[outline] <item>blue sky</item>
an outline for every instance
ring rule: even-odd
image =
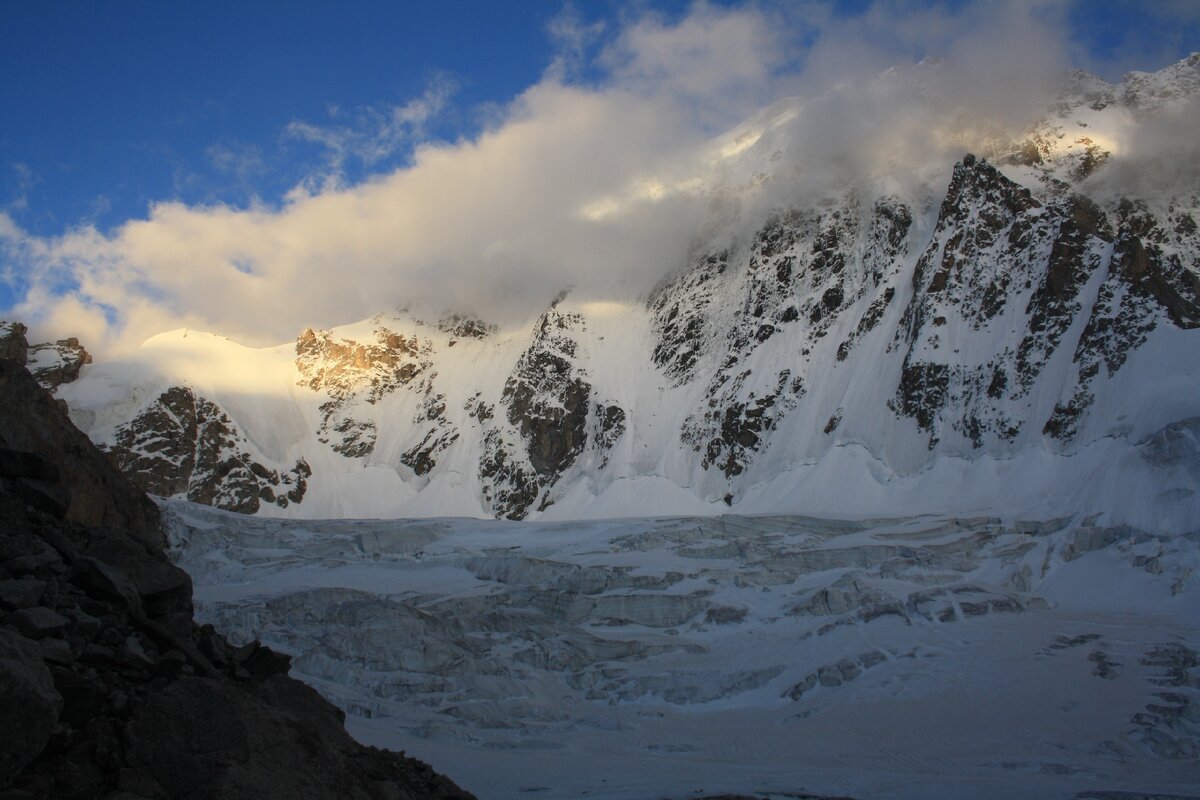
[[[473,128],[472,108],[490,101],[505,100],[536,81],[548,62],[547,21],[560,10],[556,4],[540,2],[319,3],[305,2],[20,2],[0,4],[0,105],[6,112],[0,135],[7,203],[23,194],[30,205],[19,215],[29,230],[47,235],[87,217],[105,226],[145,212],[151,200],[167,199],[244,201],[247,190],[270,196],[286,189],[315,147],[283,138],[287,125],[293,121],[328,122],[333,107],[351,115],[359,107],[402,102],[421,93],[439,75],[455,83],[455,113],[447,113],[429,133],[448,137]],[[253,157],[255,150],[273,163],[255,166],[242,182],[220,155]]]
[[[153,200],[247,203],[251,196],[278,198],[324,155],[319,144],[286,135],[289,124],[299,121],[320,125],[349,121],[364,108],[401,103],[422,94],[431,81],[445,81],[448,105],[421,134],[448,139],[475,133],[490,103],[504,103],[537,81],[555,54],[550,25],[566,8],[560,0],[440,0],[436,2],[357,2],[349,4],[247,0],[204,2],[11,0],[0,5],[0,86],[2,174],[0,200],[28,231],[47,236],[86,219],[106,228],[145,213]],[[1147,12],[1139,3],[1088,2],[1074,5],[1070,18],[1098,67],[1154,69],[1165,56],[1182,57],[1200,44],[1195,18],[1190,27]],[[689,6],[683,2],[575,2],[572,7],[581,19],[614,30],[622,17],[650,11],[676,17]],[[402,151],[376,163],[349,163],[352,181],[396,165]],[[855,14],[869,3],[841,3],[842,13]]]
[[[601,94],[617,85],[646,93],[661,89],[692,109],[686,134],[711,135],[789,87],[777,78],[803,76],[813,42],[859,25],[854,44],[880,62],[916,60],[956,41],[972,26],[985,26],[994,7],[1059,29],[1058,44],[1064,59],[1116,80],[1125,69],[1156,69],[1200,47],[1200,3],[1184,0],[1149,3],[1102,1],[1065,3],[785,2],[695,4],[669,1],[451,0],[420,2],[214,1],[202,2],[10,0],[0,4],[0,211],[23,243],[8,248],[0,288],[0,310],[24,302],[37,268],[24,262],[62,245],[63,237],[85,229],[96,240],[114,240],[128,223],[148,219],[155,204],[179,204],[187,208],[280,209],[300,194],[316,195],[368,184],[410,167],[417,147],[430,142],[468,143],[513,121],[527,92],[550,83]],[[753,36],[772,36],[773,55],[742,81],[688,88],[683,75],[665,75],[685,60],[645,62],[655,36],[668,37],[690,19],[770,18],[772,31],[747,33],[751,52]],[[87,282],[86,265],[63,269],[39,279],[50,294],[75,292]],[[736,73],[743,63],[720,43],[686,44],[731,59],[721,68]],[[81,298],[112,321],[122,315],[109,298]],[[909,21],[934,33],[893,33]]]

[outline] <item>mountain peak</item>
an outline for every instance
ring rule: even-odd
[[[174,478],[156,491],[277,515],[452,515],[556,518],[640,514],[837,510],[850,492],[865,510],[974,509],[1000,469],[1012,508],[1047,509],[1046,475],[1053,473],[1056,494],[1116,518],[1175,526],[1195,515],[1196,476],[1143,459],[1146,438],[1200,414],[1195,330],[1200,318],[1200,211],[1190,173],[1181,172],[1172,190],[1128,177],[1125,164],[1154,126],[1175,119],[1175,104],[1195,100],[1197,57],[1155,73],[1133,74],[1116,87],[1083,72],[1072,73],[1041,119],[1019,136],[964,122],[921,154],[947,153],[945,164],[904,165],[864,179],[892,140],[832,141],[828,153],[805,140],[848,101],[844,86],[810,101],[782,100],[712,143],[728,173],[684,260],[645,268],[665,278],[639,303],[585,287],[558,295],[517,323],[496,324],[467,313],[387,314],[335,328],[309,327],[289,344],[255,350],[215,336],[177,332],[156,337],[128,360],[91,364],[58,390],[82,427],[131,466],[169,455]],[[238,476],[226,494],[215,488],[221,475]]]

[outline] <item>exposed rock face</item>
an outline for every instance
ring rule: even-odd
[[[592,448],[599,453],[601,470],[607,463],[610,451],[625,434],[627,415],[622,407],[612,404],[605,405],[598,403],[593,406],[592,427],[589,436]]]
[[[347,458],[366,458],[374,453],[379,436],[378,405],[385,397],[404,388],[420,397],[419,406],[410,424],[421,432],[419,441],[402,453],[399,460],[421,477],[432,470],[441,454],[459,438],[459,432],[445,417],[445,396],[436,390],[437,372],[433,369],[432,344],[415,336],[407,336],[380,326],[374,332],[375,342],[362,343],[349,339],[335,340],[331,332],[307,330],[298,338],[296,364],[301,376],[301,384],[328,397],[321,407],[322,421],[318,434],[319,440]],[[480,339],[491,334],[495,328],[473,318],[450,317],[439,322],[440,329],[455,336]]]
[[[729,266],[729,252],[722,252],[703,256],[687,270],[659,288],[649,302],[656,339],[652,358],[663,372],[678,383],[685,383],[693,377],[699,357],[705,352],[708,338],[711,334],[710,306],[720,289],[720,283]]]
[[[256,797],[467,798],[467,794],[425,765],[401,755],[359,746],[344,732],[341,714],[305,685],[286,677],[290,659],[253,643],[235,649],[211,629],[192,623],[191,580],[165,558],[157,509],[118,475],[111,463],[70,424],[62,410],[17,364],[0,360],[0,388],[7,411],[0,422],[0,672],[0,738],[0,791],[27,798],[175,797],[188,798]]]
[[[956,167],[933,237],[918,263],[913,277],[914,293],[897,334],[896,346],[907,348],[894,407],[930,432],[930,447],[937,443],[940,429],[950,427],[968,438],[978,448],[986,441],[1013,440],[1032,411],[1027,395],[1081,309],[1080,290],[1102,263],[1112,239],[1104,213],[1087,199],[1074,195],[1046,206],[987,163],[968,157]],[[963,329],[985,333],[993,349],[965,360],[958,352]]]
[[[92,357],[76,338],[72,337],[51,343],[40,344],[29,347],[27,367],[36,380],[51,393],[64,383],[69,383],[77,379],[83,366],[92,363]]]
[[[638,497],[638,513],[654,514],[655,483],[685,503],[756,502],[778,511],[776,497],[811,491],[795,508],[829,494],[814,474],[854,450],[894,492],[906,492],[943,457],[964,459],[965,474],[988,461],[1063,456],[1110,446],[1132,448],[1153,430],[1200,415],[1195,375],[1200,374],[1200,201],[1186,169],[1160,194],[1131,183],[1122,198],[1113,141],[1136,136],[1140,121],[1200,102],[1196,61],[1189,59],[1153,75],[1133,74],[1119,87],[1076,73],[1026,136],[1000,148],[996,165],[967,154],[958,164],[921,165],[921,177],[868,177],[838,195],[784,197],[763,217],[713,221],[688,257],[645,300],[563,297],[529,326],[505,331],[472,317],[447,316],[429,324],[404,313],[332,331],[305,331],[296,343],[295,362],[304,391],[270,399],[292,415],[287,425],[275,425],[261,407],[199,411],[219,390],[160,398],[148,408],[116,404],[87,411],[105,444],[130,451],[120,463],[134,473],[168,475],[157,488],[244,511],[294,503],[306,481],[314,515],[345,512],[312,504],[368,503],[372,514],[404,513],[410,500],[419,511],[523,517],[558,504],[556,512],[590,514],[589,499]],[[205,444],[205,470],[187,472],[192,424],[176,405],[218,422]],[[262,454],[285,451],[319,470],[310,477],[300,463],[275,463]],[[78,398],[98,364],[58,393]],[[351,500],[343,486],[372,486]],[[111,384],[96,380],[97,395],[113,395]],[[395,508],[373,502],[384,495],[397,498]],[[9,325],[8,349],[21,350]],[[174,386],[202,385],[179,375]],[[923,503],[927,490],[905,496]]]
[[[1200,326],[1200,236],[1190,214],[1181,210],[1168,217],[1164,226],[1142,204],[1123,199],[1117,208],[1117,232],[1107,273],[1074,354],[1074,385],[1069,398],[1059,402],[1043,430],[1058,439],[1069,438],[1077,432],[1079,420],[1095,399],[1091,386],[1103,368],[1107,378],[1115,375],[1132,352],[1145,343],[1151,331],[1164,322],[1186,331]]]
[[[495,334],[496,326],[474,317],[458,315],[450,315],[438,321],[438,329],[459,338],[484,339]],[[453,338],[448,342],[448,346],[452,346],[457,341]]]
[[[435,391],[436,372],[432,372],[412,389],[419,394],[420,400],[411,422],[414,430],[424,432],[421,441],[400,455],[401,462],[411,468],[420,477],[432,471],[442,453],[458,440],[460,433],[446,418],[446,396]]]
[[[522,355],[505,385],[502,400],[509,422],[518,429],[526,445],[531,466],[540,477],[552,479],[570,466],[583,447],[591,388],[575,365],[577,345],[570,333],[583,327],[584,321],[580,315],[561,312],[553,306],[537,322],[531,345]]]
[[[858,341],[878,325],[895,289],[882,284],[896,273],[908,245],[912,214],[900,199],[888,195],[874,200],[864,215],[860,198],[853,192],[834,208],[811,212],[793,211],[771,217],[757,234],[748,253],[739,253],[744,264],[732,269],[729,253],[707,257],[662,290],[651,302],[656,336],[655,361],[682,384],[690,381],[704,352],[716,368],[705,391],[706,404],[687,418],[681,430],[681,440],[702,456],[702,468],[718,468],[728,479],[741,474],[770,438],[770,433],[805,394],[805,377],[813,350],[846,315],[872,297],[857,328],[838,347],[839,360],[845,360]],[[794,345],[779,367],[769,371],[755,361],[756,352],[778,335]],[[721,313],[720,295],[744,297],[730,312]]]
[[[595,452],[597,464],[607,464],[608,453],[625,432],[626,411],[611,402],[593,402],[593,391],[578,338],[588,328],[584,316],[560,308],[565,292],[541,315],[533,327],[531,339],[506,380],[499,401],[501,417],[494,406],[482,402],[468,403],[468,414],[478,420],[483,431],[483,448],[478,467],[485,500],[498,515],[521,520],[535,507],[540,511],[553,503],[552,489],[586,449]]]
[[[485,496],[498,512],[512,519],[522,519],[545,488],[551,486],[566,469],[570,467],[585,445],[591,389],[584,371],[576,367],[578,345],[572,334],[582,329],[585,323],[579,314],[563,313],[558,308],[559,299],[536,321],[530,346],[522,354],[505,384],[501,400],[506,420],[512,427],[506,431],[497,426],[488,431],[480,466]],[[549,503],[549,496],[542,496],[543,507]]]
[[[13,361],[28,368],[35,378],[43,387],[52,392],[61,385],[76,380],[83,365],[92,363],[92,358],[76,337],[72,337],[52,343],[29,345],[25,336],[27,329],[22,323],[0,321],[0,359]]]
[[[156,508],[148,498],[117,473],[106,460],[93,458],[94,448],[90,441],[73,426],[60,424],[63,410],[16,362],[0,360],[0,406],[6,409],[3,419],[15,419],[16,410],[30,409],[20,426],[9,424],[3,431],[2,447],[53,457],[54,471],[37,472],[34,467],[22,466],[20,470],[32,470],[37,479],[15,478],[5,486],[30,498],[41,497],[38,506],[49,510],[65,502],[65,520],[89,526],[119,528],[148,546],[161,547],[163,542]],[[62,496],[52,485],[61,478],[62,484],[72,487],[69,496]]]
[[[1085,197],[1070,194],[1044,205],[988,164],[968,158],[957,167],[933,237],[914,273],[915,293],[897,333],[897,346],[908,346],[894,407],[930,432],[931,448],[944,425],[968,437],[975,446],[1015,438],[1036,411],[1030,392],[1072,329],[1076,331],[1072,349],[1078,377],[1070,400],[1060,403],[1042,427],[1047,434],[1067,439],[1077,431],[1076,422],[1093,399],[1086,388],[1104,363],[1111,377],[1161,320],[1186,330],[1200,315],[1196,274],[1176,256],[1173,261],[1146,247],[1136,229],[1150,235],[1158,225],[1144,213],[1131,225],[1136,206],[1122,201],[1115,228],[1104,211]],[[982,332],[998,345],[976,361],[964,361],[957,348],[964,329]],[[958,337],[944,341],[943,330]]]
[[[27,331],[26,326],[18,322],[10,322],[0,321],[0,360],[12,361],[23,366],[27,363],[28,345],[25,335]]]
[[[315,391],[324,391],[330,398],[322,407],[323,418],[319,432],[320,441],[347,458],[360,458],[374,452],[377,436],[377,423],[354,413],[360,404],[373,405],[398,387],[409,384],[426,374],[430,366],[427,349],[422,358],[422,344],[416,337],[407,337],[381,327],[375,331],[375,342],[364,343],[348,340],[335,341],[331,332],[306,329],[296,341],[296,365],[301,377],[300,383]]]
[[[173,387],[164,392],[132,421],[118,428],[115,443],[107,448],[119,469],[144,491],[165,497],[182,496],[192,501],[243,513],[254,513],[264,501],[283,507],[302,501],[311,472],[303,458],[283,474],[251,458],[249,444],[228,415],[219,406],[188,388]]]

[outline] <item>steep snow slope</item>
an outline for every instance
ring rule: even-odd
[[[1195,108],[1200,56],[1155,74],[1132,74],[1118,87],[1076,72],[1044,118],[1023,135],[993,143],[992,163],[968,154],[955,164],[911,165],[810,194],[797,194],[795,177],[770,172],[831,98],[780,102],[712,144],[720,181],[700,190],[770,208],[766,216],[715,220],[697,236],[691,255],[647,298],[564,294],[535,318],[503,329],[476,318],[394,312],[333,330],[303,332],[293,344],[255,351],[212,335],[180,331],[157,336],[128,358],[84,367],[81,379],[58,389],[78,423],[151,491],[246,512],[303,517],[463,515],[553,519],[671,513],[761,512],[970,513],[1004,506],[1042,517],[1084,511],[1145,528],[1188,532],[1200,516],[1200,332],[1200,188],[1188,167],[1155,171],[1136,158],[1140,132]]]

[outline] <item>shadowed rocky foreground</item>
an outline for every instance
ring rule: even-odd
[[[473,797],[420,761],[357,743],[344,731],[343,714],[309,687],[288,677],[289,658],[256,643],[234,648],[211,628],[192,621],[192,580],[166,559],[158,509],[145,495],[133,488],[68,420],[61,405],[50,398],[17,361],[0,360],[0,621],[0,799],[103,798],[110,800],[158,800],[162,798],[354,798],[388,800]]]

